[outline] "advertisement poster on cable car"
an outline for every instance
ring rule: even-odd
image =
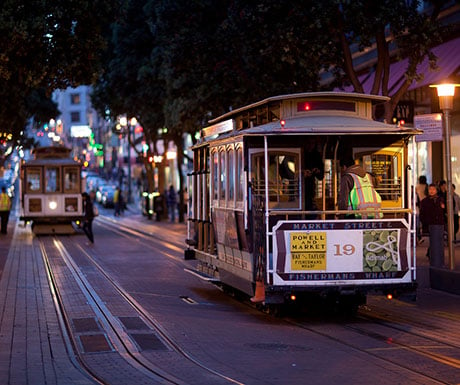
[[[280,222],[274,229],[274,246],[273,251],[274,283],[281,284],[311,281],[345,281],[368,280],[399,280],[404,277],[410,268],[408,255],[409,237],[409,227],[404,220],[385,220],[369,221],[352,220],[348,221],[306,222]]]

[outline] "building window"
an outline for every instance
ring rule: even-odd
[[[70,102],[72,105],[76,105],[80,104],[80,94],[76,93],[78,94],[70,94]]]
[[[73,111],[75,112],[71,112],[70,115],[71,122],[74,123],[80,122],[80,112],[78,111]]]

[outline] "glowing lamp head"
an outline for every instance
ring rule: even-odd
[[[459,86],[460,86],[459,84],[440,84],[436,85],[430,85],[430,87],[438,89],[437,90],[437,92],[439,99],[440,110],[452,110],[453,108],[453,98],[455,94],[455,88]]]
[[[48,205],[51,210],[56,210],[57,208],[57,202],[53,200],[51,200]]]
[[[386,297],[387,297],[388,301],[389,300],[393,299],[393,295],[390,293],[388,293]]]
[[[437,92],[438,96],[454,96],[455,92],[455,84],[441,84],[434,86],[437,88]]]
[[[281,128],[284,128],[286,123],[287,122],[283,119],[281,120],[280,121]]]

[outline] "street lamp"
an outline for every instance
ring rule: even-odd
[[[132,202],[132,194],[131,171],[131,127],[136,127],[137,123],[137,118],[133,117],[128,121],[129,120],[125,117],[127,116],[124,116],[120,117],[119,122],[122,127],[126,127],[127,132],[126,130],[128,145],[128,173],[127,180],[128,178],[128,183],[127,202],[130,203]]]
[[[447,226],[448,240],[449,262],[449,266],[451,270],[455,270],[455,257],[453,244],[454,238],[453,207],[452,167],[451,162],[451,112],[453,108],[453,100],[455,93],[455,88],[460,85],[456,84],[439,84],[430,86],[436,88],[439,99],[440,108],[443,112],[444,120],[444,131],[445,135],[444,146],[447,189]]]

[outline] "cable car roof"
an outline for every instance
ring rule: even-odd
[[[194,147],[199,147],[213,140],[224,140],[232,137],[245,136],[266,136],[317,135],[386,135],[409,136],[417,135],[422,133],[422,131],[409,127],[388,124],[355,116],[349,116],[331,113],[327,115],[307,115],[284,120],[284,127],[280,121],[276,121],[254,127],[237,130],[234,128],[218,134],[203,137]],[[227,121],[227,126],[229,126],[231,121]]]
[[[393,125],[368,119],[351,116],[328,114],[330,115],[316,115],[297,117],[284,120],[284,126],[278,121],[268,123],[263,125],[242,130],[245,135],[256,135],[303,134],[316,134],[339,135],[348,134],[352,135],[357,134],[377,134],[381,135],[392,134],[404,134],[402,135],[422,133],[421,131],[403,126]]]
[[[390,99],[385,96],[338,92],[313,92],[284,95],[268,98],[259,102],[234,110],[210,121],[211,125],[201,130],[201,140],[196,146],[202,145],[210,140],[219,139],[224,139],[237,136],[278,135],[372,135],[415,135],[423,132],[410,127],[388,124],[373,120],[373,105],[386,103]],[[259,116],[262,117],[259,123]]]
[[[81,163],[80,162],[73,159],[57,158],[43,158],[41,159],[30,159],[26,161],[26,162],[22,165],[26,167],[35,166],[76,166],[81,167]]]
[[[384,103],[390,100],[390,98],[386,96],[357,93],[343,92],[336,92],[328,91],[326,92],[310,92],[281,95],[270,97],[260,101],[238,108],[209,121],[211,125],[230,118],[243,112],[258,107],[275,102],[283,102],[295,99],[303,99],[307,100],[324,99],[335,100],[339,99],[343,100],[368,102],[372,104]]]

